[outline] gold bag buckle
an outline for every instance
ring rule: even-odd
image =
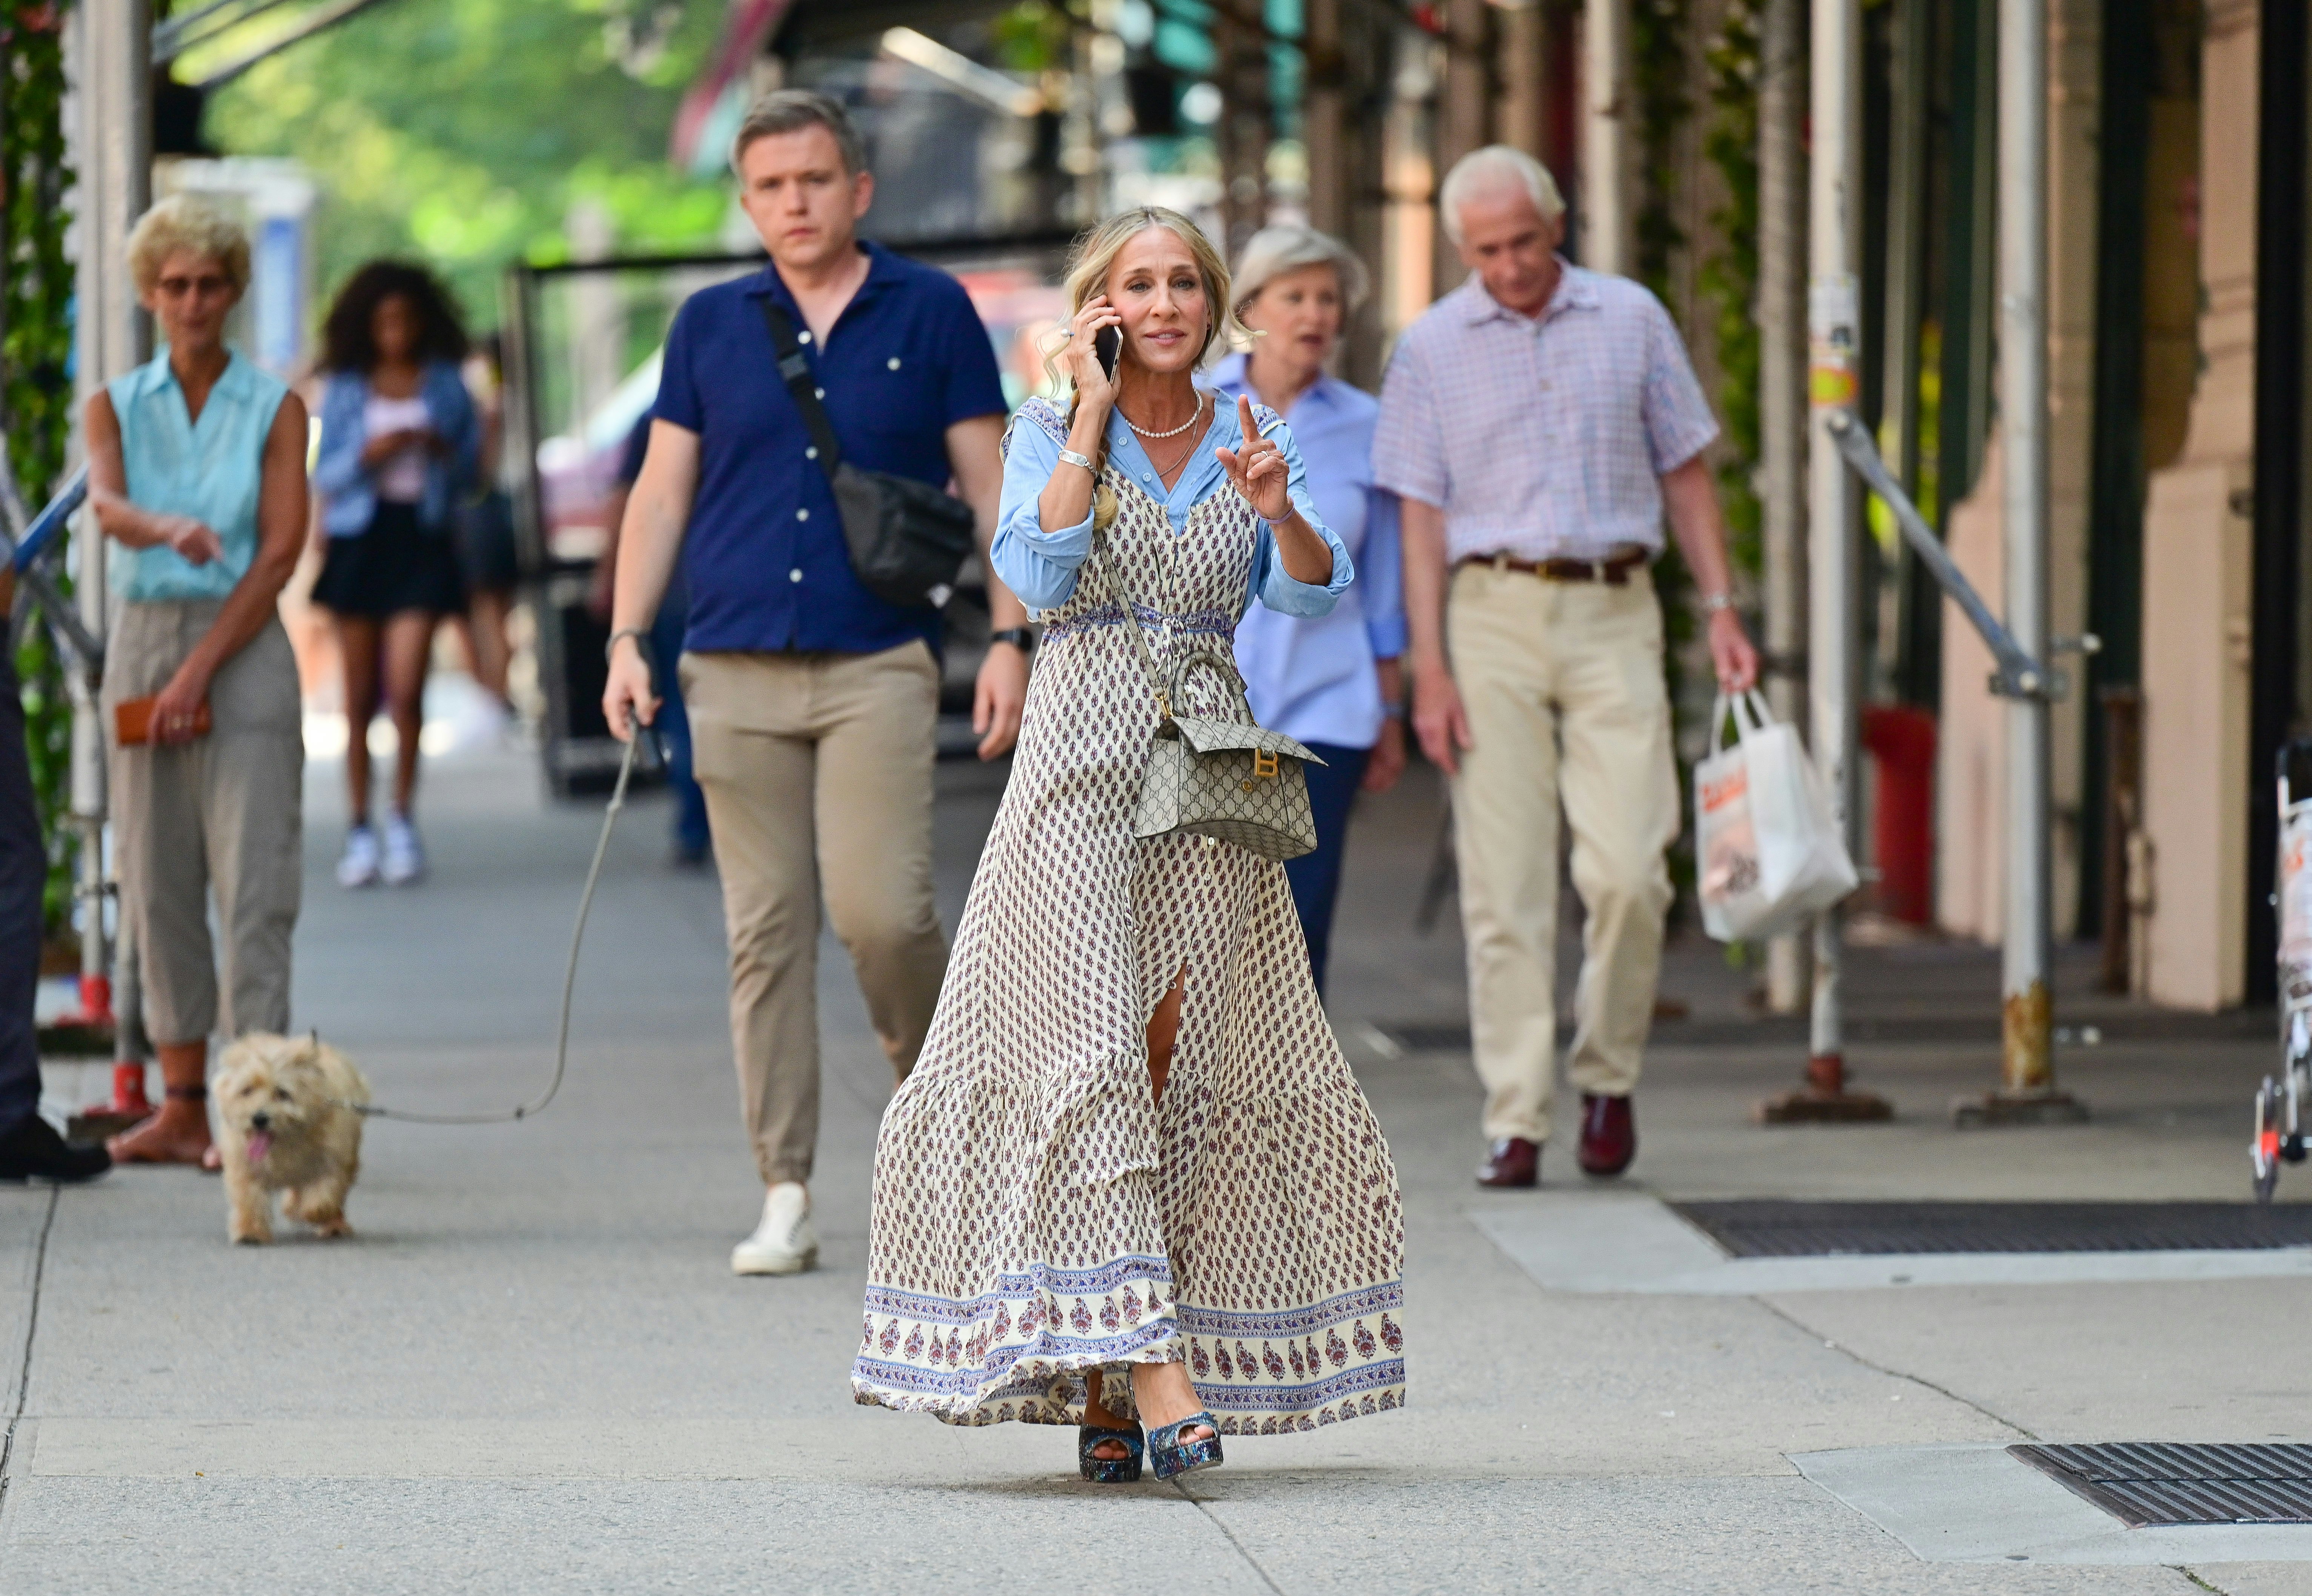
[[[1253,771],[1256,777],[1266,779],[1275,777],[1278,774],[1278,757],[1274,750],[1263,748],[1254,750],[1253,761]]]

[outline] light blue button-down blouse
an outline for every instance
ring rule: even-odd
[[[1263,609],[1248,610],[1237,628],[1234,651],[1259,723],[1307,743],[1367,749],[1378,741],[1386,716],[1374,662],[1400,657],[1406,647],[1398,500],[1374,484],[1371,455],[1379,405],[1373,396],[1322,373],[1292,406],[1289,419],[1302,453],[1312,494],[1327,524],[1350,550],[1357,568],[1357,582],[1328,616],[1308,620]],[[1243,355],[1230,355],[1211,372],[1210,385],[1231,408],[1238,395],[1253,396]]]
[[[1092,517],[1055,532],[1042,529],[1038,500],[1059,463],[1060,443],[1029,414],[1029,407],[1047,406],[1047,401],[1031,399],[1011,427],[999,522],[993,550],[996,572],[1032,612],[1053,609],[1069,599],[1091,546]],[[1324,523],[1309,492],[1302,463],[1289,427],[1280,418],[1264,429],[1288,462],[1288,495],[1305,520],[1324,538],[1334,554],[1330,581],[1322,586],[1299,583],[1285,571],[1270,529],[1264,524],[1258,532],[1248,596],[1284,614],[1312,617],[1327,615],[1355,576],[1353,559],[1339,538]],[[1129,425],[1112,411],[1108,426],[1110,468],[1127,473],[1166,511],[1175,535],[1184,532],[1191,510],[1216,493],[1234,493],[1216,450],[1239,446],[1241,434],[1236,406],[1222,400],[1205,435],[1169,493]]]

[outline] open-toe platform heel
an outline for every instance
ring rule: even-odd
[[[1098,1484],[1135,1483],[1142,1478],[1144,1439],[1139,1430],[1082,1425],[1079,1434],[1080,1470],[1083,1480]],[[1105,1458],[1093,1455],[1096,1447],[1109,1442],[1121,1443],[1126,1450],[1126,1457]]]
[[[1200,1412],[1178,1422],[1149,1431],[1147,1443],[1159,1481],[1201,1469],[1218,1466],[1224,1460],[1217,1425],[1208,1412]],[[1213,1432],[1207,1437],[1184,1441],[1184,1431],[1199,1425]]]

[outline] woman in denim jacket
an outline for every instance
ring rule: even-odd
[[[348,734],[346,762],[352,822],[337,873],[342,885],[404,884],[422,875],[425,856],[411,819],[426,673],[435,625],[465,607],[454,534],[454,509],[477,479],[480,443],[478,416],[459,370],[468,341],[448,294],[424,267],[382,260],[361,267],[340,292],[326,322],[322,435],[313,484],[325,497],[326,559],[311,596],[334,614],[342,662]],[[383,697],[398,738],[392,804],[381,841],[370,821],[371,767],[365,732]]]

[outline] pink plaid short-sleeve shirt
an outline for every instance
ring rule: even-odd
[[[1519,559],[1600,558],[1632,544],[1659,550],[1662,544],[1660,476],[1692,460],[1720,431],[1675,326],[1661,303],[1642,285],[1564,264],[1560,285],[1540,317],[1532,320],[1501,307],[1476,276],[1426,311],[1401,335],[1386,375],[1372,453],[1376,485],[1445,510],[1449,560],[1505,553]]]

